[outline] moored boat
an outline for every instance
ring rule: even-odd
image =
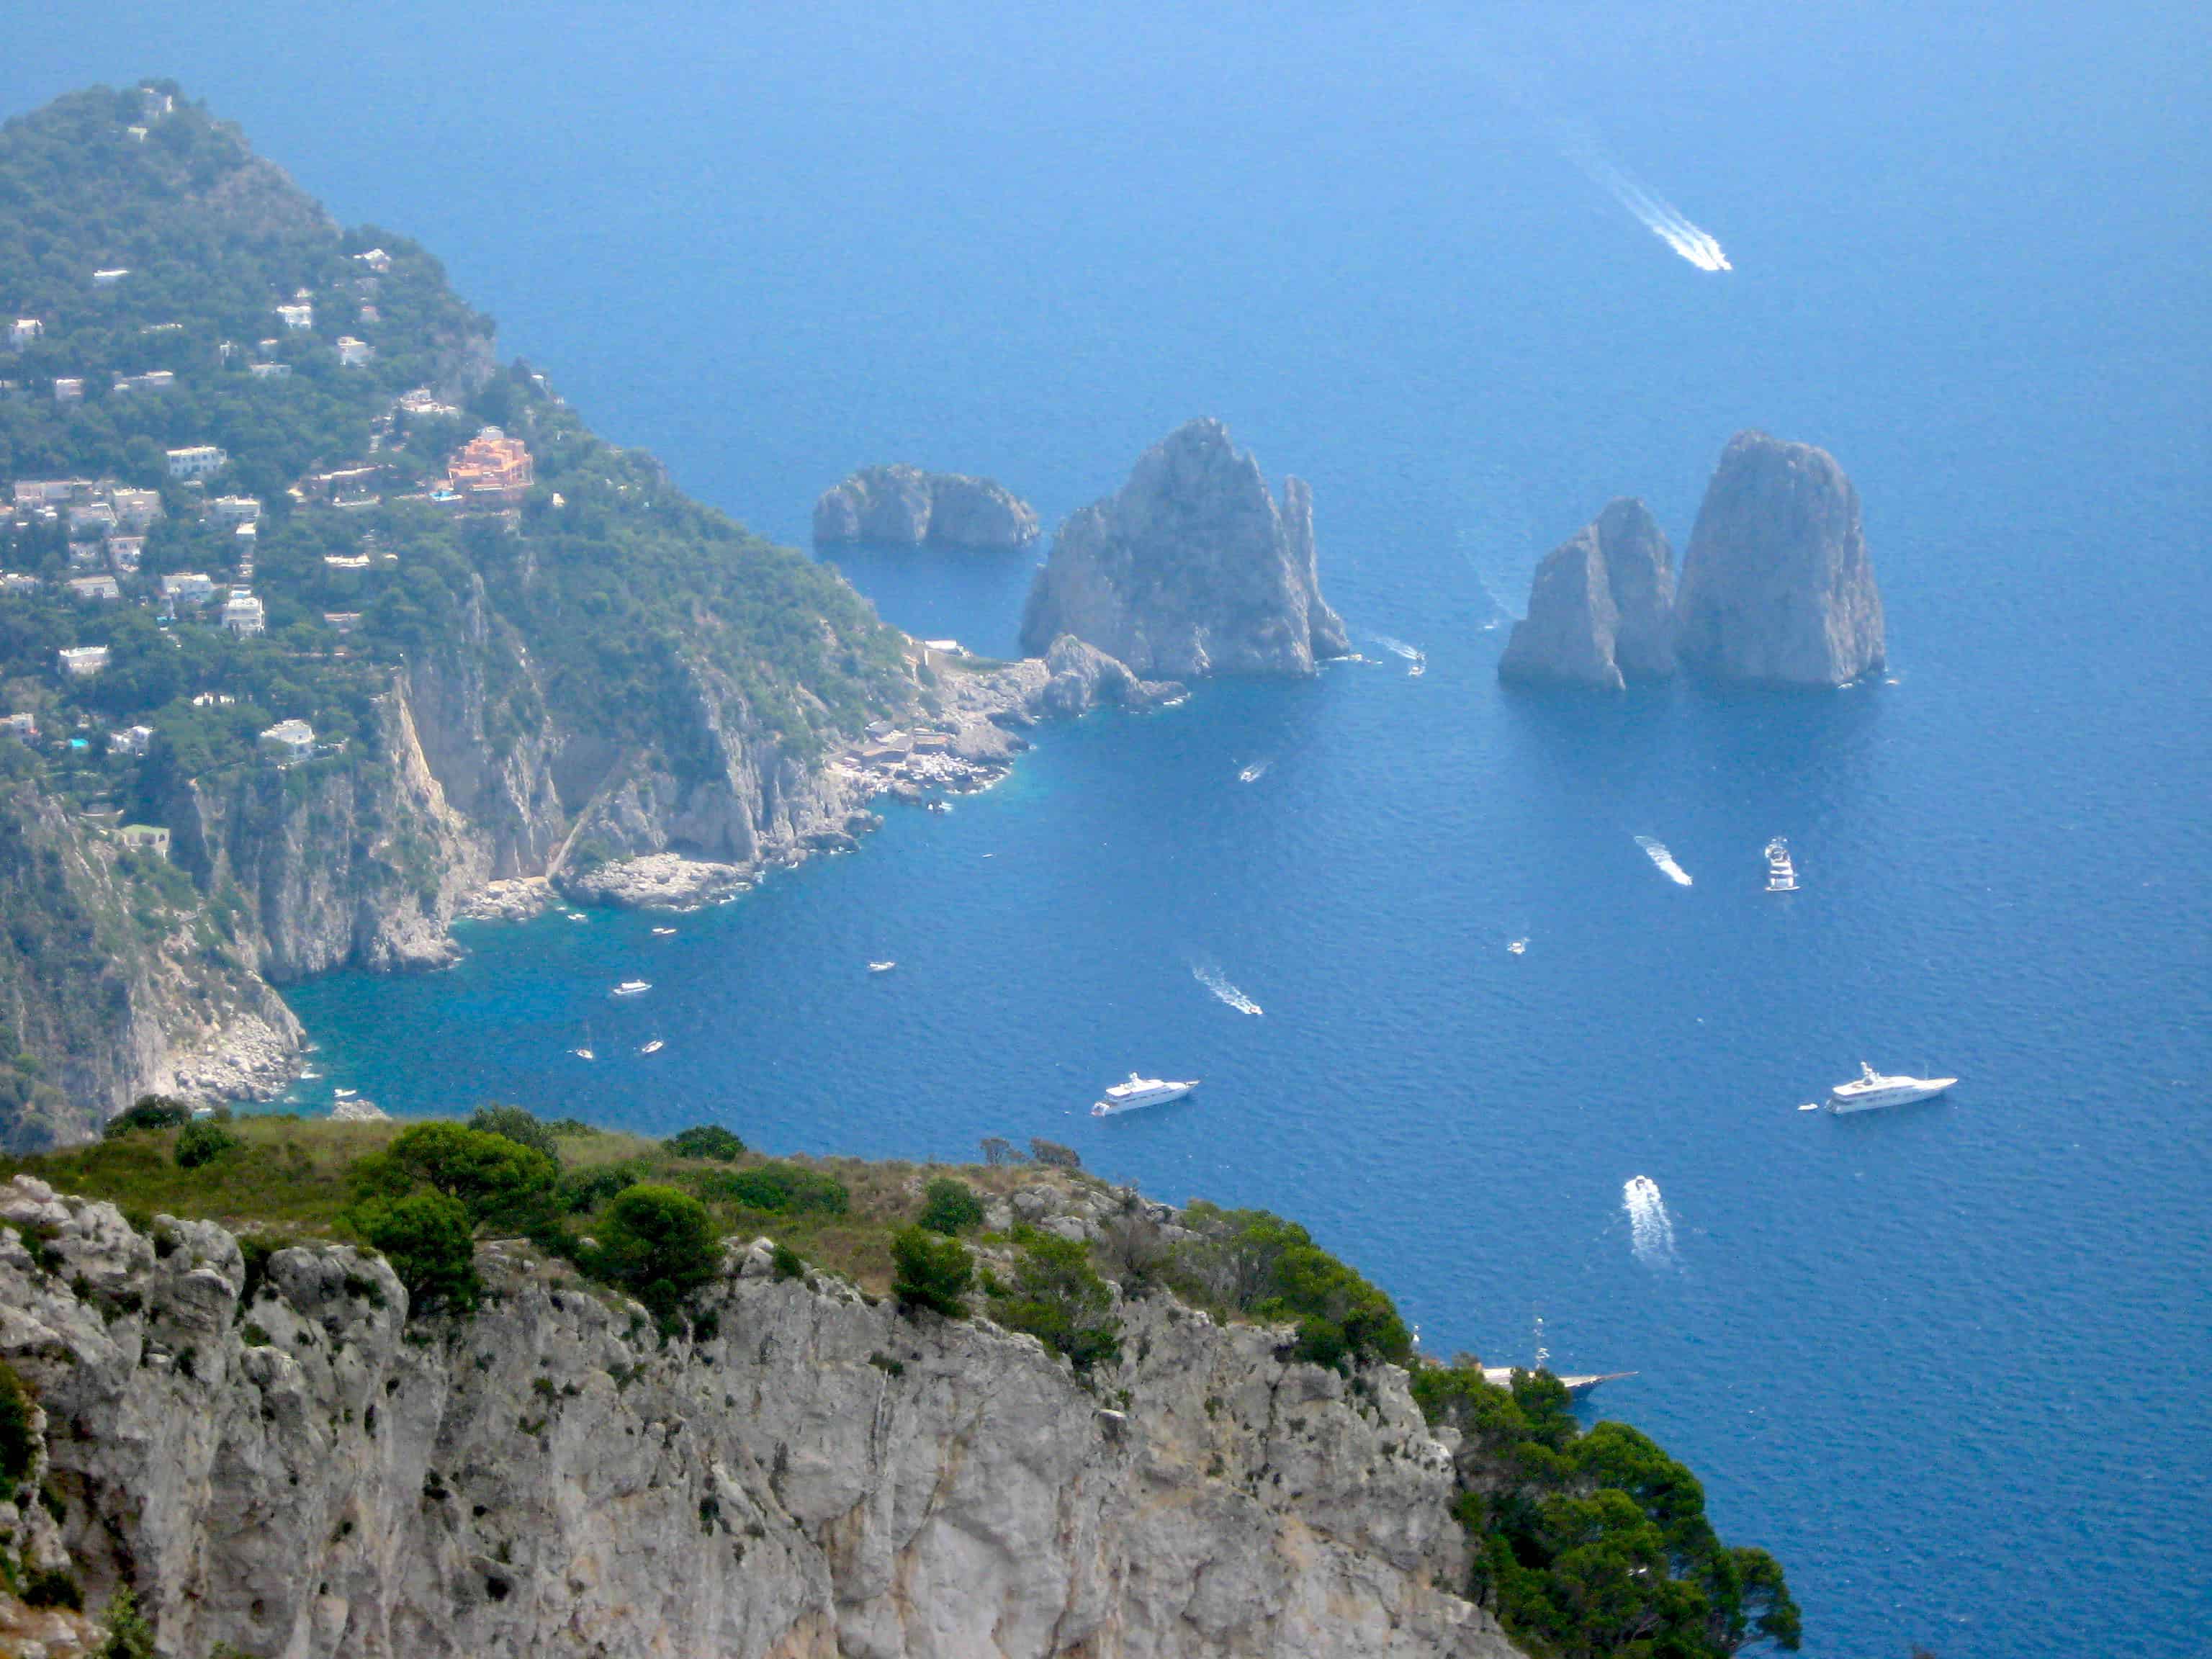
[[[1109,1086],[1091,1109],[1092,1116],[1106,1116],[1178,1100],[1188,1096],[1198,1085],[1199,1079],[1180,1081],[1145,1078],[1133,1071],[1125,1083]]]
[[[1923,1079],[1903,1074],[1886,1075],[1876,1073],[1869,1064],[1863,1061],[1860,1078],[1833,1087],[1826,1105],[1830,1113],[1844,1114],[1899,1105],[1928,1099],[1945,1092],[1959,1080],[1954,1078]]]
[[[1785,841],[1778,836],[1770,841],[1764,850],[1768,867],[1766,890],[1770,894],[1798,890],[1798,879]]]

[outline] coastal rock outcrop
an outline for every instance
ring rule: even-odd
[[[1806,687],[1839,687],[1884,665],[1884,612],[1864,541],[1857,493],[1833,458],[1818,448],[1746,430],[1729,443],[1705,494],[1683,565],[1677,605],[1677,650],[1684,667],[1710,678]]]
[[[1185,688],[1178,683],[1142,681],[1122,663],[1071,635],[1062,635],[1045,653],[1044,663],[1049,677],[1037,698],[1043,713],[1063,717],[1078,717],[1099,706],[1108,704],[1133,708],[1150,708],[1183,694]]]
[[[214,1224],[155,1217],[142,1234],[111,1205],[68,1198],[27,1176],[0,1188],[0,1352],[44,1408],[36,1475],[55,1512],[21,1504],[29,1554],[72,1571],[95,1607],[129,1581],[173,1654],[239,1650],[307,1659],[502,1659],[528,1654],[799,1656],[1115,1655],[1134,1659],[1515,1659],[1492,1615],[1460,1596],[1468,1568],[1450,1442],[1432,1435],[1397,1367],[1369,1364],[1352,1376],[1287,1358],[1285,1329],[1221,1324],[1161,1293],[1123,1302],[1123,1358],[1084,1382],[1036,1340],[979,1321],[904,1315],[828,1275],[775,1276],[759,1249],[735,1249],[690,1335],[659,1336],[642,1310],[509,1243],[478,1249],[489,1295],[473,1318],[409,1322],[407,1293],[386,1261],[340,1245],[280,1248],[250,1269],[235,1238]]]
[[[1623,498],[1610,503],[1597,519],[1544,558],[1534,575],[1527,617],[1516,623],[1498,667],[1501,678],[1516,681],[1571,683],[1620,690],[1629,679],[1665,678],[1674,672],[1673,635],[1674,582],[1670,550],[1666,537],[1641,501]]]
[[[909,465],[869,467],[855,472],[819,496],[813,512],[813,538],[818,546],[863,543],[908,545],[932,544],[983,550],[1016,549],[1026,544],[1039,534],[1039,517],[1028,503],[994,480],[964,475],[926,471]]]
[[[1350,647],[1342,623],[1319,592],[1310,490],[1297,478],[1287,479],[1278,502],[1253,456],[1235,447],[1222,422],[1200,418],[1182,427],[1141,456],[1121,491],[1075,514],[1060,529],[1048,562],[1035,579],[1024,611],[1021,648],[1034,655],[1066,634],[1097,647],[1139,676],[1187,678],[1214,674],[1311,675],[1319,659],[1345,654]]]

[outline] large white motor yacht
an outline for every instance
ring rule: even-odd
[[[1921,1079],[1905,1075],[1882,1075],[1863,1060],[1860,1078],[1834,1087],[1826,1103],[1829,1111],[1840,1114],[1895,1106],[1926,1099],[1944,1092],[1959,1080],[1954,1078]]]
[[[1125,1083],[1109,1086],[1091,1109],[1091,1115],[1101,1117],[1182,1099],[1197,1088],[1199,1080],[1180,1081],[1146,1079],[1133,1072]]]

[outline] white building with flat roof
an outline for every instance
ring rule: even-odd
[[[66,585],[74,598],[82,600],[96,602],[112,602],[119,600],[121,596],[118,584],[113,576],[106,574],[69,579]]]
[[[43,319],[33,318],[15,318],[9,325],[9,343],[11,349],[22,349],[44,335]]]
[[[172,477],[181,479],[204,477],[220,470],[229,459],[226,452],[215,445],[198,445],[166,451],[168,471]]]
[[[225,495],[210,499],[206,505],[207,518],[213,523],[234,526],[258,522],[263,513],[263,505],[258,498],[238,495]]]
[[[214,585],[210,576],[201,571],[165,574],[160,580],[162,597],[178,605],[196,606],[208,602],[214,597]]]
[[[88,678],[96,674],[106,666],[109,659],[109,647],[104,645],[61,648],[58,653],[58,665],[64,675],[70,678]]]
[[[249,591],[234,588],[223,605],[221,615],[222,625],[234,635],[244,637],[262,635],[265,629],[265,611],[262,601]]]
[[[373,349],[365,342],[350,335],[340,337],[335,344],[340,367],[365,367],[373,356]]]
[[[277,723],[259,734],[258,744],[264,750],[275,757],[281,764],[313,758],[315,740],[313,730],[308,722],[299,719],[289,719]]]
[[[310,330],[313,325],[313,307],[308,303],[295,303],[275,307],[276,313],[287,330],[296,331]]]

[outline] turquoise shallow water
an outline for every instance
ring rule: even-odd
[[[1307,685],[1214,685],[1176,712],[1050,730],[1010,781],[943,818],[899,811],[859,854],[819,862],[656,941],[639,918],[474,929],[453,973],[295,988],[329,1076],[398,1110],[452,1109],[493,1096],[653,1129],[716,1116],[766,1146],[965,1157],[982,1133],[1049,1134],[1151,1189],[1285,1210],[1393,1289],[1433,1349],[1525,1359],[1540,1314],[1558,1364],[1640,1372],[1602,1398],[1698,1467],[1723,1529],[1783,1556],[1819,1656],[2195,1655],[2212,1620],[2212,1413],[2195,1378],[2212,1350],[2212,916],[2203,525],[2212,521],[2212,318],[2201,19],[2186,8],[1560,6],[1392,20],[1330,7],[790,9],[542,7],[509,17],[396,0],[377,31],[252,0],[217,21],[120,4],[18,20],[0,88],[12,110],[81,81],[173,69],[338,212],[417,234],[604,431],[659,453],[685,486],[780,536],[803,534],[811,496],[854,464],[894,459],[999,475],[1054,519],[1114,485],[1144,445],[1200,412],[1315,485],[1325,584],[1370,656]],[[1680,545],[1721,444],[1750,423],[1830,447],[1863,490],[1899,683],[1801,700],[1670,691],[1606,702],[1527,699],[1497,688],[1493,592],[1516,602],[1534,561],[1618,493],[1644,494]],[[854,556],[843,564],[894,622],[990,649],[1012,637],[1022,562]],[[1562,158],[1559,122],[1581,126],[1728,246],[1734,273],[1692,270]],[[1793,1111],[1861,1060],[1961,1075],[1949,1102],[1848,1121]],[[1082,1115],[1099,1085],[1133,1065],[1206,1079],[1194,1103],[1106,1125]],[[1758,849],[1788,835],[1806,890],[1766,898]],[[1631,1225],[1624,1183],[1656,1182],[1674,1241]],[[1212,968],[1266,1011],[1238,1014],[1193,975]],[[1695,885],[1661,877],[1634,836],[1665,842]],[[1376,644],[1384,633],[1427,652],[1419,679]]]

